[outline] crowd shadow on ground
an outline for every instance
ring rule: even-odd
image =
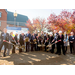
[[[75,65],[75,61],[74,58],[75,56],[69,54],[65,55],[62,54],[62,55],[51,54],[50,52],[38,51],[32,51],[34,52],[30,52],[24,53],[25,52],[12,54],[10,56],[4,57],[0,57],[0,59],[3,63],[4,60],[5,65],[71,65]],[[6,63],[6,61],[7,61],[7,62]],[[10,63],[9,64],[9,62],[10,62]],[[11,63],[12,63],[13,64],[11,64]],[[0,63],[0,65],[1,65],[1,64]]]

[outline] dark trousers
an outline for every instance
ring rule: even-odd
[[[64,55],[65,54],[64,45],[63,44],[59,44],[59,48],[58,53],[61,54],[61,48]]]
[[[0,53],[1,51],[1,50],[3,46],[3,42],[0,41]]]
[[[46,46],[50,43],[46,42],[45,45],[45,51],[47,51],[48,47]]]
[[[33,51],[34,44],[31,44],[31,51]]]
[[[36,52],[36,44],[31,44],[31,50],[32,52],[34,48]]]
[[[15,46],[14,46],[15,45],[17,44],[14,42],[12,42],[14,45],[13,44],[12,54],[13,53],[15,53]]]
[[[5,58],[6,54],[6,49],[9,49],[8,44],[9,43],[3,42],[2,47],[4,44],[4,51],[3,55]]]
[[[70,43],[70,53],[74,52],[72,51],[73,49],[73,43]]]
[[[30,50],[29,46],[29,42],[26,42],[26,52],[29,52],[29,48]]]
[[[59,44],[58,43],[56,44],[57,48],[56,54],[60,53],[59,52]]]
[[[37,49],[37,44],[34,44],[35,52]]]
[[[15,46],[13,45],[12,53],[15,53]]]
[[[74,40],[73,47],[73,53],[75,56],[75,42]]]
[[[67,46],[64,46],[64,49],[66,53],[67,51]]]
[[[38,44],[38,40],[37,42],[37,51],[40,51],[41,47],[38,47],[39,44],[41,44],[41,42],[40,40]]]
[[[52,45],[52,49],[50,50],[52,54],[53,52],[54,54],[55,45],[56,44]]]

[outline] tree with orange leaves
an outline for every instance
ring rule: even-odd
[[[46,23],[46,20],[45,19],[38,18],[34,19],[33,18],[33,22],[32,24],[30,20],[27,21],[26,26],[28,27],[30,32],[33,33],[33,31],[38,30],[36,31],[41,31],[44,27]]]
[[[75,26],[74,28],[75,24],[74,14],[73,15],[74,12],[73,10],[73,13],[66,11],[67,10],[63,10],[57,17],[55,14],[51,14],[48,18],[47,21],[48,19],[48,28],[52,29],[53,31],[55,29],[59,31],[59,30],[66,31],[67,31],[68,35],[71,31],[74,31],[75,33],[74,29],[75,31]]]
[[[33,25],[29,19],[26,24],[27,28],[29,28],[30,33],[32,33],[34,28]]]

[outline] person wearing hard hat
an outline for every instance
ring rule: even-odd
[[[64,41],[64,34],[63,36],[62,31],[59,31],[59,40],[61,40],[57,43],[59,43],[58,55],[61,55],[61,48],[63,53],[65,56],[64,44],[63,39]]]
[[[50,44],[54,43],[54,42],[51,41],[54,39],[53,34],[51,31],[50,34],[49,40]],[[49,51],[52,53],[54,53],[55,45],[56,44],[53,44],[52,47],[53,48]]]

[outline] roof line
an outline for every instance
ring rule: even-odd
[[[5,10],[7,14],[7,9],[5,9]]]
[[[17,13],[19,15],[23,16],[28,17],[28,16]],[[15,12],[8,11],[8,10],[5,12],[9,12],[13,13]]]

